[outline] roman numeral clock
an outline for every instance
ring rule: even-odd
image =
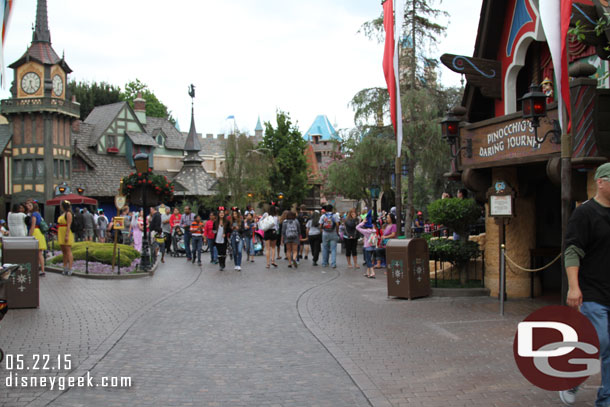
[[[31,43],[24,55],[9,66],[14,72],[14,78],[11,89],[12,98],[1,101],[2,114],[8,119],[11,136],[11,150],[12,156],[9,167],[9,183],[7,187],[12,203],[21,202],[28,198],[33,198],[43,203],[52,198],[56,186],[63,182],[70,184],[71,174],[71,123],[80,117],[80,104],[70,101],[67,89],[68,74],[72,71],[64,59],[59,57],[52,48],[47,16],[47,0],[37,0],[36,24]],[[44,216],[52,218],[54,207],[45,208]]]

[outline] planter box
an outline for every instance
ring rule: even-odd
[[[129,197],[129,202],[135,205],[144,206],[144,194],[146,194],[146,204],[148,207],[155,206],[159,205],[159,196],[153,190],[152,186],[145,187],[139,186],[134,188]]]

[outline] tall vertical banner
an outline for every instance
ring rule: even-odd
[[[0,58],[0,84],[4,89],[6,85],[6,77],[4,63],[4,58],[5,38],[12,6],[13,0],[0,0],[0,19],[1,29]]]
[[[558,107],[559,119],[563,132],[566,133],[570,131],[571,121],[571,108],[569,88],[568,62],[567,51],[567,35],[571,15],[572,5],[572,0],[540,0],[539,7],[541,21],[551,55],[557,83],[558,96]],[[563,116],[567,111],[567,117]]]
[[[400,37],[402,30],[402,22],[404,18],[404,13],[403,0],[397,0],[396,14],[400,28],[395,31],[394,17],[394,11],[393,0],[385,0],[383,7],[384,28],[386,34],[383,61],[383,68],[390,99],[390,111],[392,124],[395,132],[397,143],[397,158],[401,155],[402,138],[403,134],[402,129],[402,120],[399,85],[399,69],[398,52],[399,42],[395,41],[395,32]]]

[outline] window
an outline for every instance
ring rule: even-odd
[[[57,178],[59,173],[59,160],[55,159],[54,162],[54,168],[53,173],[54,171],[54,177]]]
[[[30,159],[26,159],[25,161],[24,159],[25,169],[25,177],[28,178],[33,178],[34,176],[34,160]]]
[[[35,160],[36,164],[36,177],[43,177],[44,175],[44,160],[42,159],[37,159]]]
[[[314,142],[315,144],[319,144],[319,136],[313,136]]]
[[[322,156],[321,152],[317,152],[315,153],[318,164],[321,164],[322,162]]]
[[[87,168],[87,166],[85,162],[79,157],[74,157],[73,161],[72,162],[73,168],[73,172],[85,172]]]
[[[109,148],[116,148],[117,146],[117,139],[116,135],[107,135],[106,138],[106,147]]]
[[[66,179],[69,179],[70,177],[70,162],[66,160],[65,163],[65,169]]]
[[[157,137],[157,144],[159,144],[159,146],[163,147],[164,145],[164,139],[163,135],[159,134]]]
[[[14,160],[14,172],[15,178],[20,179],[23,177],[23,161],[21,160]]]
[[[59,160],[60,168],[60,172],[61,178],[65,178],[65,161],[63,160]]]

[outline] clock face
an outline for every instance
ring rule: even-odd
[[[63,92],[63,81],[59,74],[58,76],[56,73],[53,78],[52,82],[53,88],[53,92],[55,96],[61,96]]]
[[[32,72],[28,72],[22,77],[21,84],[22,89],[25,93],[30,94],[34,94],[39,90],[41,82],[40,78],[37,73]]]

